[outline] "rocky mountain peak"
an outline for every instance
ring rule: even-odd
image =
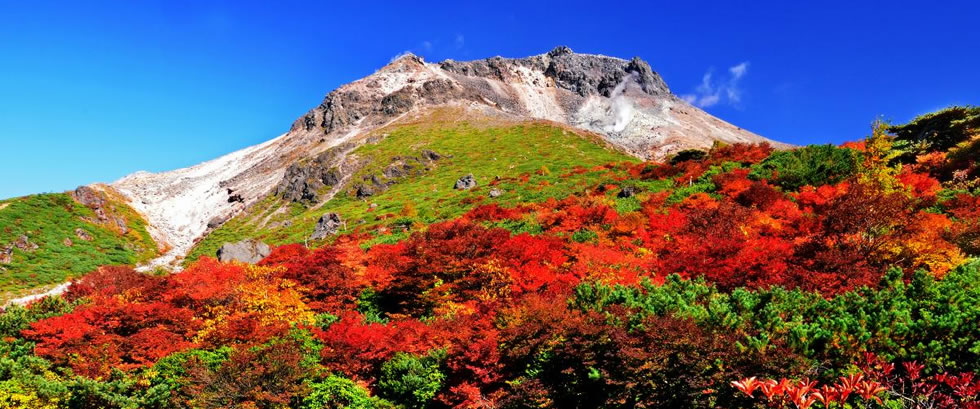
[[[493,57],[479,60],[430,63],[411,53],[400,56],[371,75],[330,91],[319,105],[295,121],[287,133],[269,141],[193,167],[162,173],[136,173],[113,184],[151,224],[151,232],[160,242],[169,244],[174,249],[158,262],[163,264],[175,262],[204,234],[226,220],[267,195],[276,194],[289,200],[310,201],[326,200],[316,192],[329,188],[334,193],[344,186],[358,162],[349,154],[366,142],[372,131],[407,118],[419,118],[429,111],[447,106],[483,117],[499,117],[514,121],[547,120],[598,134],[611,145],[640,158],[660,158],[685,149],[710,147],[716,141],[729,143],[769,141],[764,138],[720,120],[674,96],[663,80],[645,60],[577,53],[564,45],[545,53],[524,58]]]

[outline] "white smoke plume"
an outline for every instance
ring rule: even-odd
[[[610,109],[612,114],[612,124],[607,129],[607,131],[618,133],[624,131],[634,117],[635,111],[632,101],[625,95],[626,88],[631,83],[636,83],[638,80],[638,76],[635,72],[631,72],[630,75],[626,76],[614,89],[609,97],[611,101]]]

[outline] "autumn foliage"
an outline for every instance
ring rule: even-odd
[[[176,275],[147,275],[126,267],[103,267],[72,284],[56,309],[48,301],[0,315],[0,333],[9,342],[0,371],[0,408],[13,393],[57,406],[155,407],[318,408],[332,407],[517,408],[790,407],[977,407],[979,377],[980,272],[970,258],[980,251],[980,200],[967,186],[976,166],[943,157],[941,149],[969,149],[970,140],[918,146],[913,156],[880,125],[865,142],[776,152],[769,145],[719,145],[706,152],[685,152],[663,163],[613,164],[599,168],[608,178],[565,197],[508,205],[480,201],[461,217],[424,226],[389,242],[359,231],[312,250],[300,244],[281,245],[256,266],[203,258]],[[12,361],[23,375],[11,376]]]

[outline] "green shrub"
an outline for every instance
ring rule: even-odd
[[[332,375],[321,381],[309,382],[308,386],[311,393],[303,399],[303,409],[338,409],[342,408],[353,409],[372,409],[393,408],[392,404],[382,399],[370,396],[367,390],[349,379]]]
[[[397,404],[413,409],[421,409],[427,407],[437,392],[441,389],[445,376],[441,370],[441,364],[445,357],[445,350],[435,350],[428,355],[421,357],[405,353],[396,354],[392,359],[382,365],[381,370],[382,374],[378,383],[378,388],[382,396]]]
[[[860,152],[846,148],[841,148],[829,145],[810,145],[790,151],[777,151],[758,164],[754,165],[749,176],[755,180],[768,179],[771,183],[788,190],[796,190],[805,185],[816,186],[827,184],[834,184],[853,176],[857,171],[861,156]]]

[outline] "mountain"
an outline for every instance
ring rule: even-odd
[[[129,266],[102,266],[71,282],[61,294],[0,311],[0,408],[428,408],[682,408],[925,407],[947,409],[975,407],[980,390],[980,164],[980,108],[953,107],[892,128],[878,121],[865,141],[777,150],[766,144],[717,144],[707,151],[688,151],[664,161],[641,161],[616,149],[599,135],[554,122],[477,114],[456,106],[411,114],[308,159],[295,161],[268,193],[195,243],[191,256],[213,253],[215,243],[256,237],[274,246],[243,242],[221,247],[244,262],[200,258],[173,274],[144,274]],[[117,209],[66,214],[32,215],[33,196],[0,210],[0,218],[15,207],[21,224],[44,219],[55,224],[29,228],[59,237],[63,217],[93,217],[116,228]],[[55,203],[60,210],[102,196],[85,188]]]
[[[412,55],[399,58],[373,75],[335,90],[277,139],[189,168],[158,174],[140,172],[112,184],[83,185],[74,191],[0,200],[0,297],[7,299],[44,284],[47,292],[13,300],[0,309],[0,408],[547,408],[927,407],[945,409],[977,407],[980,385],[980,119],[978,107],[951,107],[894,127],[877,120],[863,141],[785,148],[720,121],[679,101],[645,62],[577,54],[561,48],[537,57],[429,64]]]
[[[132,207],[148,219],[153,237],[171,249],[152,265],[174,265],[208,232],[274,193],[319,202],[331,198],[311,191],[329,185],[346,184],[353,169],[360,167],[348,155],[355,149],[385,136],[372,131],[414,121],[445,108],[457,109],[456,118],[517,122],[540,120],[597,136],[620,152],[641,159],[662,158],[685,149],[706,149],[716,142],[735,143],[773,142],[720,120],[676,97],[650,65],[638,58],[629,60],[597,55],[573,53],[568,47],[558,47],[548,53],[526,58],[494,58],[465,62],[449,60],[432,64],[415,55],[403,55],[370,76],[342,86],[327,95],[322,103],[295,121],[288,132],[269,141],[192,167],[158,174],[139,172],[109,185],[127,197]],[[312,162],[317,169],[300,166]],[[332,186],[334,195],[342,187]],[[319,178],[320,183],[304,183]]]

